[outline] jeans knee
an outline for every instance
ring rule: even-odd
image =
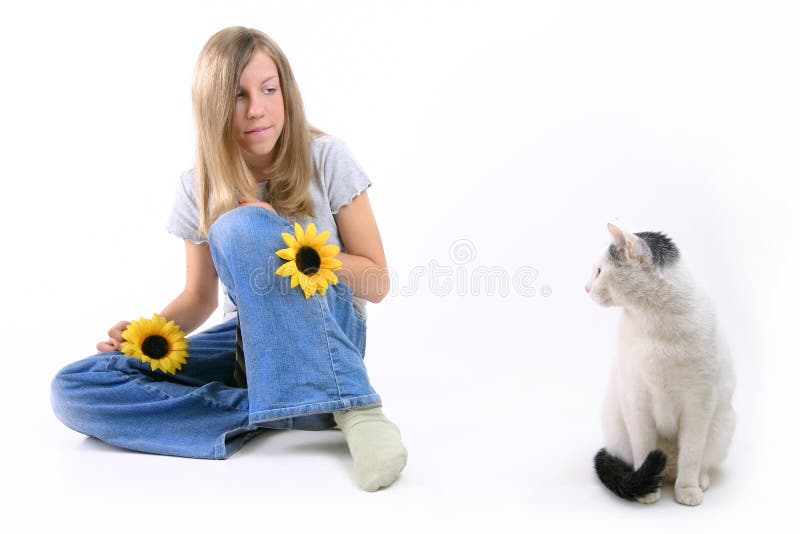
[[[208,237],[209,243],[218,242],[228,242],[233,239],[245,238],[252,233],[251,229],[258,228],[260,233],[279,235],[291,228],[291,224],[285,219],[263,207],[257,206],[240,206],[224,213],[209,227]]]
[[[63,422],[69,426],[73,426],[73,417],[80,408],[81,402],[85,400],[86,393],[92,374],[107,369],[108,359],[113,353],[101,353],[72,363],[59,370],[51,381],[51,405],[56,416]]]
[[[69,365],[58,372],[51,381],[50,400],[53,411],[57,418],[69,426],[71,417],[69,416],[70,396],[70,381],[69,376],[72,374]]]

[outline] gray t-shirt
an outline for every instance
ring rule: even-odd
[[[372,185],[370,180],[359,164],[353,158],[346,145],[339,139],[329,135],[325,135],[314,139],[310,143],[313,171],[309,186],[309,190],[314,216],[307,219],[298,220],[303,226],[313,221],[319,232],[326,230],[330,231],[329,243],[338,245],[345,252],[333,215],[342,207],[347,205],[358,195]],[[196,188],[194,169],[190,169],[180,177],[172,210],[166,227],[168,232],[197,244],[208,241],[198,234],[199,221],[198,195]],[[223,285],[224,300],[223,309],[223,320],[227,321],[237,315],[236,307],[229,297],[227,288]],[[362,316],[366,318],[366,300],[354,296],[353,304]],[[266,183],[259,183],[259,200],[266,201]],[[296,220],[290,217],[290,221]]]

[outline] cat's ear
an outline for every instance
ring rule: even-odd
[[[607,227],[613,238],[616,249],[624,255],[625,259],[631,259],[637,255],[639,251],[638,245],[638,238],[634,235],[627,232],[622,229],[617,225],[613,223],[608,223]]]

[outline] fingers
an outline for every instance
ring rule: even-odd
[[[109,337],[108,340],[97,343],[96,347],[99,352],[120,351],[121,343],[123,342],[122,333],[130,323],[130,321],[120,321],[110,328],[107,333]]]
[[[109,341],[97,343],[96,348],[99,353],[106,352],[118,351],[119,350],[118,346],[116,347]]]
[[[121,343],[122,339],[121,333],[127,328],[130,323],[130,321],[120,321],[110,328],[107,333],[111,338],[119,340]]]
[[[269,203],[261,201],[257,199],[250,198],[241,196],[243,197],[239,197],[239,201],[240,205],[259,206],[269,210],[273,212],[273,213],[277,213],[273,207]]]

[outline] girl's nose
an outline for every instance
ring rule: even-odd
[[[250,106],[248,110],[248,118],[254,119],[263,116],[264,110],[263,106],[255,102],[253,102]]]
[[[259,118],[264,115],[265,111],[265,106],[260,98],[253,98],[250,102],[248,109],[248,118]]]

